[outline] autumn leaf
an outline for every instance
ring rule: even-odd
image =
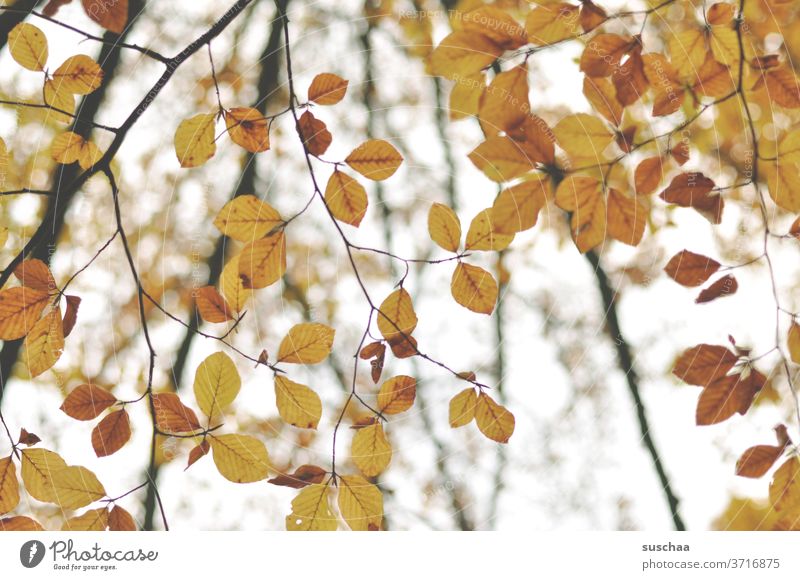
[[[456,80],[478,72],[491,64],[505,50],[488,37],[480,33],[469,31],[456,31],[445,37],[430,55],[430,69],[432,74]]]
[[[94,144],[89,141],[84,140],[81,136],[71,132],[67,132],[59,135],[53,142],[51,149],[51,154],[54,160],[63,164],[70,164],[77,161],[82,169],[89,169],[102,159],[103,154]]]
[[[365,141],[349,154],[345,160],[348,165],[363,176],[374,181],[381,181],[387,179],[393,175],[402,163],[403,157],[389,142],[377,139]]]
[[[379,530],[382,524],[383,514],[383,497],[378,487],[370,483],[361,476],[341,476],[338,481],[338,505],[343,518],[353,531]]]
[[[451,279],[451,293],[456,302],[475,313],[491,314],[494,309],[499,293],[497,284],[491,274],[482,268],[461,262],[458,262]]]
[[[194,393],[199,408],[209,417],[219,417],[235,400],[241,388],[241,379],[233,361],[228,355],[222,352],[217,352],[206,358],[197,368],[194,381]]]
[[[322,414],[322,405],[319,396],[309,387],[290,380],[283,376],[277,375],[274,380],[276,403],[280,416],[285,422],[298,428],[311,429],[316,429]]]
[[[415,312],[410,294],[404,288],[400,288],[389,295],[381,304],[376,315],[378,328],[382,336],[390,342],[411,335],[416,327],[418,320]]]
[[[536,7],[528,14],[525,25],[529,42],[537,46],[550,45],[575,36],[580,33],[578,7],[565,2],[555,2],[550,4]]]
[[[89,17],[106,29],[117,34],[121,34],[124,30],[128,21],[128,0],[81,0],[84,10]]]
[[[286,270],[286,242],[284,232],[281,230],[246,245],[239,256],[238,263],[238,270],[244,289],[260,289],[272,285],[282,277]]]
[[[201,429],[201,426],[194,411],[183,404],[177,394],[171,393],[156,393],[152,395],[152,401],[155,412],[155,418],[156,426],[162,431],[166,433],[183,433],[195,431]]]
[[[65,413],[69,416],[75,419],[84,421],[91,420],[97,417],[106,409],[112,405],[117,401],[116,397],[107,390],[95,385],[87,384],[83,384],[72,390],[66,398],[60,408]]]
[[[322,483],[327,473],[324,469],[313,465],[301,465],[291,474],[281,473],[275,478],[269,479],[268,483],[278,486],[300,489],[309,485]]]
[[[712,425],[728,419],[736,413],[743,415],[749,410],[755,396],[761,389],[766,381],[764,376],[752,369],[744,373],[723,376],[708,384],[701,393],[698,402],[696,413],[696,421],[698,425]]]
[[[232,434],[210,436],[210,443],[213,454],[213,460],[218,470],[223,477],[235,483],[249,483],[259,481],[267,478],[270,467],[269,457],[265,446],[260,440],[248,435]]]
[[[101,86],[104,76],[102,68],[90,56],[80,54],[68,58],[52,74],[54,84],[58,92],[65,91],[73,94],[82,95],[90,94]]]
[[[322,73],[315,76],[308,90],[308,100],[320,105],[334,105],[341,101],[345,96],[348,86],[348,81],[332,73]]]
[[[325,191],[325,201],[333,216],[340,221],[358,227],[366,213],[368,205],[368,198],[364,187],[355,179],[337,169],[335,169],[328,181]]]
[[[677,360],[672,371],[675,376],[690,384],[701,386],[705,386],[726,375],[731,370],[738,360],[737,356],[727,348],[719,345],[700,344],[684,351]]]
[[[221,233],[238,241],[249,243],[264,237],[274,229],[284,223],[279,213],[272,206],[253,195],[239,195],[227,203],[217,214],[213,224]]]
[[[15,26],[8,34],[8,43],[11,54],[14,60],[23,67],[32,71],[43,71],[46,65],[48,54],[48,45],[47,40],[43,32],[37,27],[29,23],[21,22]]]
[[[469,154],[469,158],[475,166],[483,172],[490,180],[500,183],[510,181],[523,175],[536,167],[536,161],[527,154],[521,144],[506,136],[496,136],[488,138],[480,144]]]
[[[130,418],[126,410],[122,409],[113,412],[108,415],[93,429],[91,438],[93,449],[98,457],[103,457],[111,455],[115,453],[119,450],[127,443],[131,436]]]
[[[482,94],[479,101],[478,116],[485,135],[496,135],[501,132],[509,132],[521,124],[530,115],[530,105],[528,99],[528,73],[526,65],[520,65],[508,71],[497,74]]]
[[[557,142],[561,148],[574,157],[599,160],[604,158],[604,150],[613,142],[614,137],[602,120],[594,116],[582,113],[567,116],[557,123],[553,130]]]
[[[787,340],[787,344],[791,360],[800,365],[800,326],[797,322],[793,320],[789,328]]]
[[[34,325],[39,319],[48,301],[49,295],[45,292],[24,287],[18,287],[0,291],[0,340],[15,340],[23,337],[31,331]]]
[[[522,46],[527,42],[526,33],[523,27],[508,13],[493,5],[485,5],[478,8],[464,13],[461,22],[464,31],[477,33],[488,38],[491,42],[505,50],[513,50]]]
[[[48,266],[40,260],[36,259],[28,259],[21,262],[14,270],[14,275],[20,282],[24,286],[43,292],[52,293],[56,288],[55,280]]]
[[[728,296],[736,293],[738,289],[738,283],[734,277],[729,274],[718,279],[706,288],[701,291],[695,301],[698,304],[710,302],[718,298]]]
[[[63,324],[59,308],[55,308],[47,315],[38,321],[27,335],[24,342],[22,357],[28,368],[31,378],[37,377],[53,366],[59,360],[64,348]]]
[[[108,517],[108,529],[111,531],[136,531],[138,528],[132,515],[125,509],[117,505],[115,505],[110,511]]]
[[[286,529],[290,531],[335,531],[339,524],[330,509],[329,498],[329,489],[327,484],[313,484],[302,489],[292,502],[292,513],[286,517]]]
[[[200,459],[209,453],[211,449],[208,439],[204,439],[201,443],[192,448],[190,452],[188,457],[186,469],[190,467]]]
[[[0,531],[44,531],[44,528],[37,521],[25,516],[14,516],[7,518],[0,518]]]
[[[488,438],[500,443],[507,443],[514,431],[515,425],[515,419],[513,414],[504,407],[495,402],[490,396],[483,392],[478,395],[475,407],[475,420],[480,431]]]
[[[384,432],[383,427],[380,423],[375,423],[357,430],[353,438],[351,446],[351,456],[353,461],[362,473],[368,477],[375,477],[384,471],[392,460],[392,449]]]
[[[20,499],[19,490],[19,486],[16,474],[16,467],[11,456],[0,459],[0,515],[7,513],[17,507]]]
[[[779,459],[790,442],[785,432],[785,426],[779,425],[776,429],[779,441],[779,445],[757,445],[749,448],[741,455],[736,464],[736,474],[743,477],[758,478],[766,474]],[[781,442],[782,434],[785,438]]]
[[[378,409],[384,414],[390,415],[400,413],[410,409],[414,402],[416,395],[416,380],[411,377],[403,375],[399,375],[389,379],[383,383],[378,393],[377,398]]]
[[[428,231],[432,240],[443,249],[452,252],[457,252],[461,242],[461,224],[459,218],[453,210],[444,204],[439,203],[435,203],[431,205],[428,215]]]
[[[712,194],[716,184],[701,173],[695,172],[681,173],[673,179],[671,183],[659,196],[665,201],[683,207],[691,207],[698,211],[712,223],[717,224],[721,223],[724,201],[721,196]]]
[[[232,141],[246,150],[252,153],[267,151],[270,147],[268,128],[268,121],[258,109],[247,107],[236,107],[224,112],[226,127]]]
[[[174,138],[174,148],[181,167],[188,168],[201,166],[212,157],[216,152],[215,131],[216,113],[196,115],[181,122],[176,131]]]
[[[691,287],[695,287],[700,285],[707,281],[722,265],[718,262],[705,256],[691,252],[687,250],[682,250],[670,259],[664,269],[668,276],[683,286]]]
[[[60,530],[64,531],[104,531],[108,525],[108,519],[109,513],[107,507],[89,510],[78,516],[67,519]]]
[[[207,322],[216,323],[221,323],[234,319],[234,314],[222,295],[212,286],[206,286],[198,289],[195,294],[195,299],[200,316]]]
[[[452,428],[460,427],[468,424],[474,419],[478,397],[475,389],[471,387],[460,392],[451,399],[449,405],[449,423]]]
[[[82,301],[80,297],[72,295],[65,295],[66,307],[63,322],[63,334],[65,338],[69,336],[77,323],[77,317],[79,308]]]
[[[540,175],[509,188],[502,190],[495,200],[488,216],[493,232],[499,234],[512,235],[531,228],[536,225],[540,211],[545,207],[548,197],[548,189],[545,181]]]

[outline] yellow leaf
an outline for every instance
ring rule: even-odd
[[[572,156],[596,159],[602,159],[604,150],[611,144],[614,138],[612,133],[608,131],[602,120],[591,115],[580,113],[565,117],[555,126],[553,130],[559,145]]]
[[[104,507],[102,508],[89,510],[78,516],[66,520],[61,529],[63,531],[104,531],[108,525],[108,509]]]
[[[384,414],[390,415],[400,413],[410,409],[414,402],[416,395],[416,380],[411,377],[403,375],[399,375],[389,379],[383,383],[378,393],[377,398],[378,409]]]
[[[529,42],[539,46],[552,44],[576,36],[582,32],[579,21],[579,7],[566,3],[559,2],[537,7],[532,10],[527,17],[525,26]]]
[[[63,509],[77,509],[85,506],[106,496],[106,491],[93,472],[82,466],[66,466],[50,471],[49,483],[52,487],[52,499],[46,500],[57,504]]]
[[[22,357],[29,370],[32,378],[38,376],[53,366],[61,356],[64,346],[63,324],[59,308],[54,308],[49,314],[38,321],[25,338]]]
[[[515,419],[512,413],[502,406],[497,403],[485,393],[481,392],[478,398],[475,409],[475,419],[480,431],[488,438],[501,443],[507,443],[514,431],[515,425]]]
[[[368,205],[368,198],[364,187],[355,179],[336,169],[328,180],[325,192],[325,200],[326,204],[335,218],[340,221],[358,227],[366,213]]]
[[[403,287],[391,293],[381,304],[377,316],[377,324],[382,336],[390,342],[412,334],[416,327],[418,319],[414,310],[411,296]]]
[[[327,358],[331,352],[335,334],[335,329],[320,323],[304,323],[293,326],[280,343],[277,362],[304,364],[315,364],[321,362]]]
[[[96,22],[106,29],[117,34],[121,34],[124,30],[128,21],[128,0],[82,0],[83,7],[87,15]]]
[[[348,86],[349,81],[331,73],[321,73],[314,78],[308,90],[308,100],[321,105],[333,105],[341,101],[345,96]]]
[[[197,368],[194,383],[194,393],[199,407],[209,418],[218,416],[236,399],[241,387],[241,379],[233,361],[228,355],[222,352],[217,352],[206,358]]]
[[[32,519],[24,516],[14,516],[12,517],[0,519],[0,531],[44,531],[44,528],[39,523]]]
[[[456,302],[470,310],[477,313],[492,314],[498,295],[498,286],[491,274],[482,268],[465,263],[459,262],[453,273],[451,281],[451,293]]]
[[[341,476],[339,480],[338,495],[338,504],[342,516],[353,531],[380,530],[383,517],[383,498],[379,489],[360,476]]]
[[[507,133],[521,124],[530,114],[528,75],[527,65],[520,65],[508,71],[497,74],[483,93],[480,102],[478,114],[485,136],[496,135],[501,132]]]
[[[270,143],[268,129],[268,121],[261,112],[256,109],[248,107],[237,107],[224,112],[225,123],[232,141],[252,153],[262,152],[270,149]]]
[[[481,96],[486,88],[485,75],[482,73],[476,73],[457,79],[451,91],[449,98],[449,117],[453,121],[472,116],[477,115]]]
[[[276,227],[283,223],[281,216],[272,206],[253,195],[240,195],[226,203],[217,215],[214,221],[214,225],[221,233],[238,241],[248,243],[263,237]]]
[[[477,400],[477,394],[474,388],[467,388],[462,391],[453,397],[449,404],[449,423],[452,428],[456,428],[466,425],[472,421],[475,415]]]
[[[102,68],[90,57],[86,55],[80,54],[68,58],[53,74],[53,81],[58,92],[65,91],[73,94],[86,95],[91,93],[101,86],[104,75]]]
[[[458,31],[450,34],[434,49],[430,56],[430,69],[432,74],[456,80],[477,73],[490,65],[505,51],[485,35],[473,32]]]
[[[624,109],[617,99],[616,90],[612,83],[604,78],[591,78],[587,76],[584,78],[583,87],[583,94],[595,110],[615,126],[621,125]]]
[[[800,130],[793,130],[786,133],[779,143],[778,152],[781,161],[786,161],[790,163],[796,164],[800,162]]]
[[[26,491],[37,500],[45,502],[55,502],[55,491],[51,481],[53,472],[68,466],[61,456],[51,451],[41,448],[30,448],[22,451],[21,474]]]
[[[262,480],[268,477],[270,466],[267,450],[263,442],[251,436],[235,434],[228,434],[218,436],[210,435],[210,441],[215,465],[222,476],[235,483],[248,483]]]
[[[284,232],[281,230],[249,244],[242,251],[238,259],[239,274],[244,288],[257,289],[266,287],[278,281],[286,271],[286,244]]]
[[[51,79],[44,82],[43,94],[44,104],[59,110],[50,112],[56,120],[64,123],[68,123],[72,121],[75,110],[75,99],[73,94],[65,90],[59,90]]]
[[[504,189],[495,200],[488,216],[493,232],[512,236],[517,233],[534,227],[538,219],[539,212],[546,205],[548,196],[548,187],[546,179],[538,175],[534,178],[523,182],[510,188]]]
[[[65,132],[56,137],[51,147],[51,154],[53,159],[58,162],[64,164],[70,164],[77,161],[83,169],[89,169],[102,158],[102,152],[92,143],[83,139],[81,136],[72,132]]]
[[[14,60],[19,64],[25,68],[32,71],[43,71],[46,65],[48,54],[48,45],[47,40],[43,32],[34,25],[23,22],[16,25],[8,34],[8,43],[11,54]]]
[[[438,203],[433,203],[429,211],[428,218],[428,229],[431,239],[442,248],[448,251],[457,252],[460,245],[461,233],[461,226],[459,218],[453,210],[444,204]]]
[[[778,161],[765,167],[769,195],[777,205],[782,208],[793,213],[800,213],[800,173],[794,164],[785,162]]]
[[[179,124],[174,137],[174,144],[176,155],[182,167],[187,168],[201,166],[216,153],[215,130],[216,114],[210,113],[197,115],[183,121]]]
[[[513,240],[514,234],[509,235],[498,233],[495,229],[495,225],[492,220],[492,212],[490,207],[478,213],[472,221],[466,236],[465,249],[469,251],[499,251],[508,247]]]
[[[379,181],[385,180],[393,175],[402,163],[403,157],[388,141],[374,139],[365,142],[360,145],[349,154],[345,161],[350,167],[368,179]]]
[[[775,511],[786,513],[789,512],[798,512],[800,509],[800,458],[796,457],[790,457],[776,470],[769,488],[769,495],[772,506]]]
[[[709,43],[714,57],[718,62],[729,67],[738,67],[740,55],[738,39],[738,34],[734,29],[728,26],[712,26],[710,29]]]
[[[16,474],[16,469],[11,456],[0,459],[0,515],[7,513],[14,509],[19,504],[19,485]]]
[[[479,145],[469,154],[469,158],[477,168],[481,170],[487,177],[493,181],[502,183],[519,177],[535,168],[536,160],[530,157],[519,143],[506,136],[494,136],[487,139]]]
[[[702,30],[692,28],[677,33],[669,39],[668,44],[672,64],[682,77],[689,77],[696,74],[705,61],[708,53],[705,36]]]
[[[335,531],[338,526],[337,520],[331,511],[329,503],[329,493],[328,484],[313,484],[302,489],[292,502],[292,513],[286,517],[286,529],[290,531]]]
[[[24,337],[38,320],[48,301],[48,293],[25,287],[18,287],[0,291],[0,340],[14,340]]]
[[[220,280],[220,290],[225,297],[229,305],[237,312],[241,312],[246,302],[252,294],[252,290],[244,287],[242,280],[239,274],[239,265],[241,253],[230,259],[224,268]]]
[[[366,477],[375,477],[384,471],[392,460],[392,449],[384,433],[383,427],[379,422],[357,430],[353,438],[351,448],[351,457],[358,468]]]
[[[794,362],[800,364],[800,326],[797,322],[793,321],[789,329],[787,342],[791,359]]]
[[[287,423],[299,428],[310,429],[316,429],[322,414],[322,405],[319,396],[309,387],[292,381],[283,376],[277,375],[274,381],[277,408],[282,419]]]

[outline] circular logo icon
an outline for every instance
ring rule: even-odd
[[[20,550],[20,560],[23,566],[27,568],[33,568],[41,563],[45,555],[46,549],[43,543],[37,540],[30,540],[23,544]]]

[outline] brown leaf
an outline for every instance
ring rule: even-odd
[[[715,182],[698,172],[681,173],[673,179],[671,183],[659,196],[665,201],[683,207],[692,207],[714,224],[720,224],[724,207],[724,201],[721,196],[710,194],[715,187]]]
[[[71,417],[75,419],[84,421],[93,419],[97,417],[106,409],[112,405],[117,401],[116,397],[108,391],[95,385],[87,384],[83,384],[71,391],[60,408],[64,412]]]
[[[605,22],[608,18],[605,10],[595,4],[590,0],[583,0],[580,13],[580,22],[584,32],[590,32]]]
[[[695,301],[698,304],[712,301],[718,298],[728,296],[736,293],[738,289],[738,283],[734,277],[730,275],[727,275],[720,278],[706,288],[701,291]]]
[[[197,445],[190,451],[187,465],[185,469],[187,469],[195,463],[204,456],[208,454],[211,448],[208,440],[204,439],[201,443]]]
[[[699,398],[696,413],[696,425],[710,425],[719,423],[731,417],[736,413],[743,415],[749,410],[755,396],[762,387],[766,381],[765,377],[755,369],[751,369],[749,373],[722,376],[704,388]]]
[[[378,356],[383,352],[385,352],[385,345],[380,341],[375,341],[364,346],[360,351],[359,355],[362,360],[367,360],[374,357]]]
[[[84,10],[89,17],[106,29],[117,34],[123,33],[128,20],[128,0],[82,0]]]
[[[130,420],[127,411],[123,409],[113,412],[108,415],[93,429],[91,437],[92,445],[95,452],[98,457],[105,457],[113,454],[124,446],[129,440],[131,436]]]
[[[108,527],[110,531],[136,531],[137,527],[136,523],[132,515],[126,510],[119,506],[115,505],[108,515]]]
[[[323,155],[330,145],[332,141],[332,135],[327,129],[325,123],[315,118],[311,111],[306,111],[300,117],[298,123],[298,128],[302,137],[304,145],[312,155],[317,156]]]
[[[705,386],[726,375],[738,361],[738,357],[724,346],[716,345],[700,344],[684,351],[678,359],[672,371],[674,375],[687,383],[700,386]]]
[[[189,432],[201,429],[201,426],[194,411],[183,404],[175,393],[159,393],[152,395],[155,412],[156,424],[158,429],[166,433],[182,433]]]
[[[63,323],[63,334],[65,338],[70,335],[77,321],[78,312],[81,302],[81,298],[74,295],[65,295],[66,301],[66,307],[62,325]]]
[[[747,449],[738,460],[736,464],[736,474],[743,477],[754,478],[759,478],[766,474],[782,455],[786,446],[757,445]]]
[[[664,270],[671,278],[683,286],[694,287],[701,285],[711,277],[721,266],[719,262],[705,256],[691,252],[687,250],[682,250],[670,259]]]
[[[293,474],[280,473],[277,477],[268,480],[267,482],[274,485],[288,487],[295,489],[300,489],[309,485],[322,483],[327,472],[323,469],[317,466],[311,465],[302,465],[297,468]]]
[[[42,441],[37,435],[33,433],[29,433],[26,429],[22,428],[20,431],[19,439],[19,443],[25,445],[29,447],[35,445]]]
[[[664,176],[664,163],[662,157],[658,156],[654,156],[643,160],[636,168],[634,175],[635,188],[637,195],[643,195],[652,193],[659,185]]]
[[[53,293],[56,289],[56,284],[52,274],[48,266],[42,261],[38,259],[28,259],[20,263],[14,270],[14,274],[19,280],[23,286],[44,292]]]
[[[203,320],[213,323],[221,323],[235,318],[231,310],[223,296],[212,286],[206,286],[197,290],[195,298],[198,310]]]

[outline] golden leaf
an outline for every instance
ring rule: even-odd
[[[451,281],[451,293],[456,302],[470,310],[477,313],[492,314],[498,295],[498,286],[491,274],[482,268],[461,262],[459,262],[453,273]]]
[[[515,425],[515,419],[513,414],[504,407],[496,402],[485,393],[481,392],[478,398],[475,409],[475,420],[480,431],[488,438],[500,443],[507,443],[514,431]]]
[[[383,497],[378,487],[370,483],[361,476],[341,476],[339,480],[338,495],[338,504],[342,516],[353,531],[377,530],[381,528],[383,516]]]
[[[513,240],[514,234],[509,235],[498,233],[492,220],[492,213],[491,208],[487,208],[478,213],[473,219],[467,232],[465,244],[465,249],[469,251],[499,251],[508,247]]]
[[[351,446],[351,456],[353,461],[362,473],[368,477],[375,477],[384,471],[390,463],[392,458],[392,448],[385,435],[382,424],[375,423],[357,430],[353,438]]]
[[[543,176],[536,175],[533,179],[527,180],[515,186],[505,189],[497,196],[489,213],[488,220],[493,230],[497,234],[513,235],[517,233],[534,227],[537,222],[540,210],[546,205],[548,196],[548,185]]]
[[[200,166],[213,157],[216,151],[215,133],[216,113],[199,114],[183,121],[179,124],[174,137],[174,144],[176,155],[182,167],[187,168]]]
[[[276,403],[281,418],[287,423],[296,427],[306,429],[316,429],[322,414],[322,405],[319,396],[309,387],[290,380],[283,376],[277,375],[274,380]]]
[[[23,346],[22,358],[27,366],[32,378],[40,375],[52,367],[60,357],[64,348],[63,324],[59,308],[54,308],[51,312],[36,323],[26,337]]]
[[[48,44],[44,33],[34,25],[23,22],[16,25],[8,34],[8,43],[11,54],[14,60],[19,64],[25,68],[32,71],[43,71],[46,65],[48,54]]]
[[[344,97],[350,82],[332,73],[322,73],[315,76],[308,90],[308,100],[321,105],[334,105],[341,101]]]
[[[368,205],[368,198],[364,187],[355,179],[335,168],[327,183],[325,191],[325,200],[326,204],[335,218],[340,221],[358,227],[366,213]]]
[[[286,242],[283,229],[246,245],[239,256],[238,263],[239,274],[244,288],[249,289],[258,289],[266,287],[278,281],[286,271]]]
[[[20,499],[19,492],[19,485],[16,474],[16,469],[11,456],[0,459],[0,515],[7,513],[14,509],[18,504]]]
[[[101,508],[89,510],[78,516],[67,519],[60,530],[64,531],[104,531],[108,525],[108,518],[109,514],[107,508]]]
[[[223,477],[235,483],[249,483],[267,479],[270,466],[267,450],[263,442],[251,436],[235,434],[227,434],[218,436],[210,435],[210,442],[213,453],[213,460],[218,470]]]
[[[226,203],[217,215],[214,221],[214,225],[221,233],[238,241],[247,243],[262,238],[275,228],[284,223],[279,213],[272,206],[253,195],[247,194],[238,196]]]
[[[327,484],[313,484],[301,490],[292,502],[292,513],[286,517],[286,529],[290,531],[335,531],[339,524],[330,509],[329,500],[329,490]]]
[[[198,289],[195,294],[195,299],[200,316],[207,322],[216,323],[220,323],[235,319],[234,316],[224,297],[212,286],[206,286]]]
[[[224,112],[225,123],[232,141],[251,153],[263,152],[270,148],[270,143],[268,129],[268,121],[261,112],[256,109],[248,107],[236,107]]]
[[[335,334],[335,329],[321,323],[302,323],[292,327],[280,343],[277,362],[304,364],[315,364],[321,362],[327,358],[331,352]]]
[[[411,296],[403,287],[391,293],[381,304],[377,316],[378,327],[382,336],[390,342],[412,334],[416,327],[418,319],[414,310]]]
[[[442,40],[430,55],[430,69],[432,74],[456,80],[477,73],[491,64],[505,51],[485,35],[474,32],[458,31],[450,34]]]
[[[452,428],[456,428],[466,425],[472,421],[475,416],[477,401],[478,397],[475,389],[471,387],[460,392],[451,399],[449,405],[449,423]]]
[[[53,73],[53,81],[58,92],[65,91],[73,94],[86,95],[91,93],[101,86],[104,75],[102,68],[90,56],[80,54],[68,58]]]
[[[377,396],[377,401],[378,409],[384,414],[390,415],[400,413],[410,409],[414,402],[416,395],[416,380],[411,377],[403,375],[399,375],[389,379],[382,384]]]
[[[431,205],[428,216],[428,231],[431,238],[437,245],[446,250],[452,252],[457,252],[460,245],[461,235],[461,224],[459,218],[453,210],[444,204],[439,203],[435,203]]]
[[[375,181],[382,181],[392,176],[402,163],[403,157],[389,142],[377,139],[372,139],[361,144],[348,155],[345,161],[350,167],[365,177]]]
[[[197,368],[193,387],[198,406],[209,418],[219,416],[236,399],[241,387],[241,379],[233,361],[228,355],[222,352],[217,352],[206,358]]]

